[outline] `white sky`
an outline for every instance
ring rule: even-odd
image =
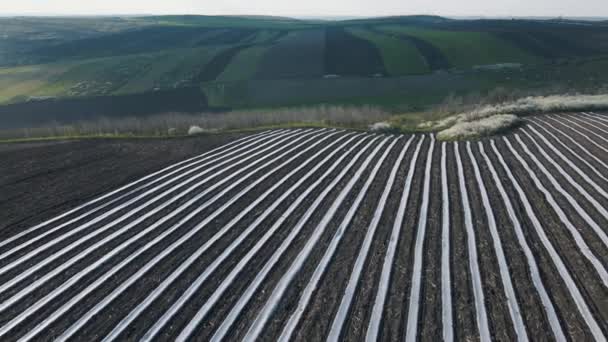
[[[209,14],[249,14],[295,16],[369,16],[423,14],[432,14],[448,16],[591,16],[597,17],[608,16],[608,0],[307,0],[303,1],[299,0],[0,0],[0,14]]]

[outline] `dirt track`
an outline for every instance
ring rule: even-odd
[[[294,130],[272,131],[246,136],[229,136],[168,141],[78,142],[4,150],[1,189],[6,199],[0,203],[11,214],[0,235],[0,338],[99,340],[104,337],[121,340],[193,338],[197,340],[285,339],[303,341],[337,338],[349,341],[381,339],[395,341],[414,336],[421,340],[438,340],[451,334],[455,340],[514,340],[525,336],[532,340],[602,340],[608,333],[608,238],[608,164],[608,142],[603,139],[608,117],[585,121],[575,130],[566,120],[586,120],[577,114],[536,117],[511,135],[472,143],[439,143],[430,136],[375,135],[335,130]],[[208,151],[205,155],[159,172],[148,179],[39,226],[34,225],[171,163]],[[23,191],[35,186],[45,187],[36,196]],[[7,206],[9,195],[23,205]]]

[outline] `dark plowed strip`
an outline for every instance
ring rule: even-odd
[[[545,58],[554,59],[573,55],[569,53],[565,54],[564,52],[552,45],[539,39],[525,32],[503,31],[505,32],[496,32],[493,34],[508,42],[533,54]]]
[[[292,32],[277,40],[275,45],[269,49],[264,55],[258,66],[257,72],[254,78],[260,80],[292,79],[305,78],[319,78],[323,76],[323,72],[325,41],[325,33],[321,30],[308,30],[304,31]]]
[[[354,76],[388,75],[378,48],[368,41],[357,37],[347,32],[342,28],[326,28],[325,70],[325,75]]]

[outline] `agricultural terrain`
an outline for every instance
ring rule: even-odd
[[[600,23],[554,20],[458,20],[429,16],[394,17],[339,21],[319,21],[266,17],[169,16],[165,17],[85,18],[0,18],[0,118],[14,113],[40,116],[47,121],[73,122],[73,117],[47,117],[38,110],[36,103],[40,103],[51,112],[61,112],[72,105],[74,97],[83,103],[83,108],[97,108],[117,97],[142,96],[144,104],[154,98],[156,92],[197,92],[194,99],[169,98],[162,107],[150,106],[129,114],[137,116],[158,112],[200,112],[212,108],[263,108],[324,103],[337,104],[373,104],[396,110],[417,110],[437,103],[450,94],[486,93],[499,86],[509,89],[530,90],[561,86],[581,91],[596,89],[604,84],[608,72],[608,28]],[[82,109],[77,120],[126,114],[119,111],[125,107],[103,107],[103,113]]]
[[[69,176],[73,170],[100,169],[105,161],[91,159],[85,149],[108,147],[95,141],[0,147],[0,214],[13,207],[11,217],[0,217],[0,339],[4,341],[81,340],[319,341],[512,340],[606,341],[608,326],[608,115],[603,113],[555,114],[527,117],[519,128],[504,136],[468,142],[438,142],[433,135],[390,135],[331,129],[281,129],[236,136],[212,136],[189,139],[181,158],[153,165],[137,158],[136,144],[118,154],[108,152],[107,158],[132,157],[113,161],[116,169],[84,181]],[[24,203],[20,212],[14,204],[26,182],[31,190],[37,184],[47,213],[40,213],[33,204]],[[68,193],[81,189],[81,198],[66,203],[52,193]],[[39,165],[57,165],[51,173],[40,172]],[[159,159],[174,147],[163,145]]]

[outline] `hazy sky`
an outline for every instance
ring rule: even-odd
[[[432,14],[451,16],[585,16],[608,16],[608,0],[304,0],[147,0],[0,0],[0,14],[247,14],[301,16],[313,15],[318,16],[376,16],[387,15]]]

